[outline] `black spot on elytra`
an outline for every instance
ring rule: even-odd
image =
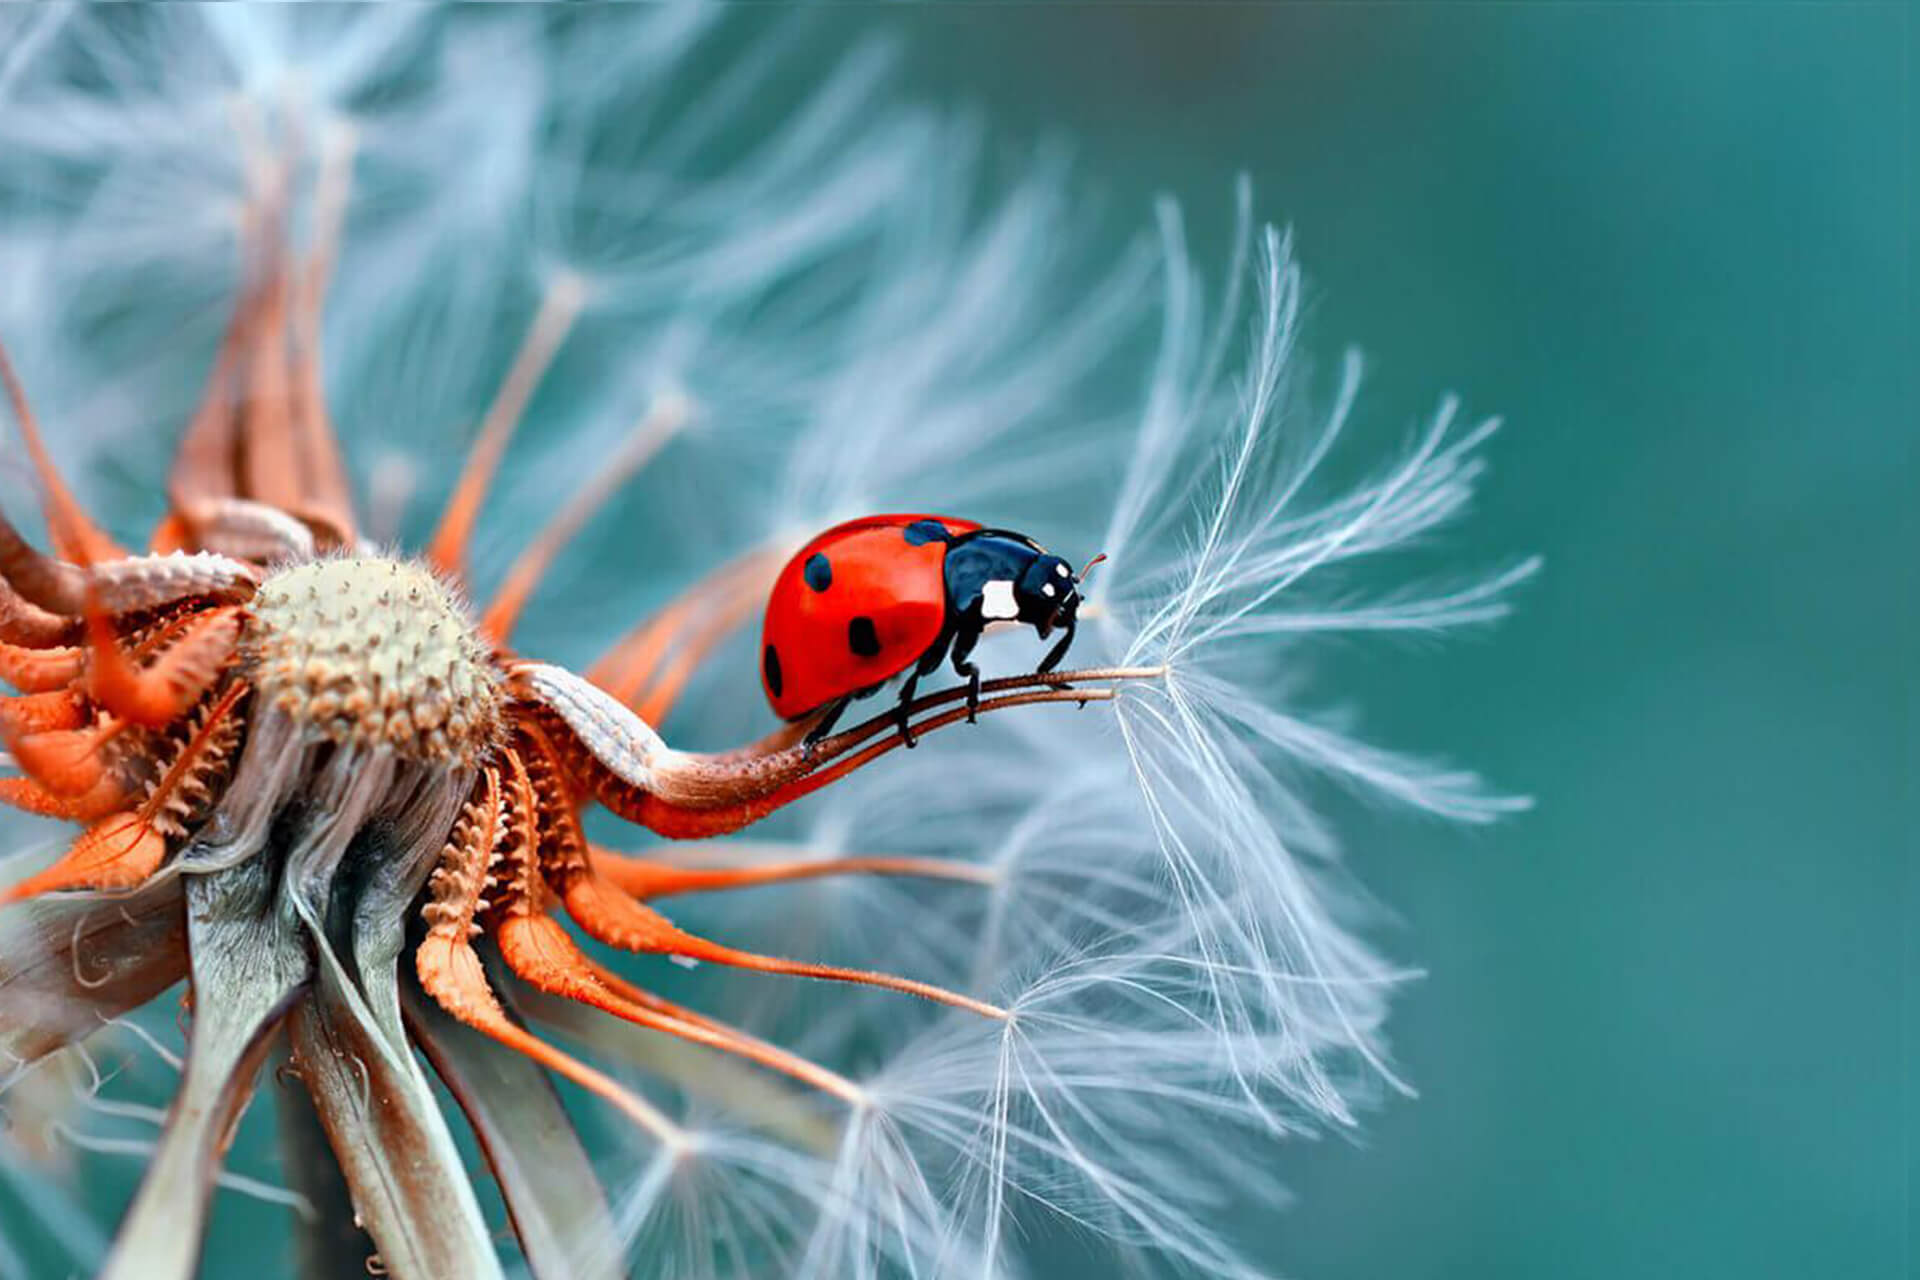
[[[773,696],[777,698],[781,696],[783,688],[783,679],[780,663],[776,649],[771,645],[767,645],[764,650],[763,659],[763,669],[766,686]]]
[[[848,623],[848,646],[854,654],[863,658],[874,658],[880,653],[880,644],[874,621],[868,616],[857,616]]]
[[[826,592],[832,584],[833,575],[831,563],[824,553],[815,553],[803,565],[803,578],[810,589],[817,593]]]
[[[936,520],[928,519],[916,521],[903,528],[903,539],[911,546],[920,546],[935,541],[950,542],[950,533],[943,524]]]

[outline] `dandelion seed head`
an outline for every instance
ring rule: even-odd
[[[309,560],[268,577],[255,597],[245,640],[258,696],[326,740],[369,747],[381,744],[409,758],[456,758],[471,769],[502,738],[502,693],[471,615],[448,587],[417,563],[376,557]]]

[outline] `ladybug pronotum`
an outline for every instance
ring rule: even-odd
[[[775,580],[766,613],[761,654],[763,684],[774,711],[789,722],[819,715],[806,740],[813,743],[826,735],[849,704],[905,673],[896,717],[907,746],[914,744],[907,717],[918,681],[948,660],[968,683],[969,718],[978,710],[981,676],[970,656],[983,633],[994,624],[1027,624],[1045,640],[1057,626],[1064,632],[1036,669],[1041,675],[1055,669],[1073,641],[1081,582],[1068,563],[1023,535],[951,517],[893,513],[851,520],[819,534],[796,553]]]

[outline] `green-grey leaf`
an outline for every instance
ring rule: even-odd
[[[189,877],[185,891],[195,1010],[181,1082],[154,1154],[100,1280],[188,1280],[195,1272],[213,1185],[229,1133],[248,1099],[274,1029],[311,975],[311,960],[303,937],[272,905],[270,869],[258,859],[211,875]]]

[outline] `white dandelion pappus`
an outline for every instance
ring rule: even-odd
[[[1328,497],[1322,476],[1359,391],[1353,357],[1317,422],[1295,377],[1301,281],[1285,237],[1255,224],[1246,185],[1223,297],[1210,309],[1171,201],[1160,210],[1160,240],[1101,266],[1069,252],[1084,213],[1064,166],[1043,162],[999,200],[981,201],[978,124],[896,101],[883,46],[858,46],[797,93],[787,55],[735,14],[673,6],[557,17],[521,11],[174,11],[118,20],[73,13],[39,19],[0,65],[0,155],[7,155],[0,261],[24,265],[0,314],[48,421],[86,421],[57,448],[99,511],[118,510],[99,459],[189,412],[200,366],[151,335],[179,331],[210,353],[235,276],[233,240],[264,155],[303,138],[306,219],[339,198],[345,230],[321,334],[330,403],[362,484],[384,486],[398,532],[441,497],[476,426],[529,413],[475,541],[475,581],[488,585],[588,469],[628,448],[664,402],[686,406],[647,468],[548,581],[522,638],[528,651],[576,658],[650,603],[729,558],[871,509],[946,511],[1038,531],[1064,552],[1103,551],[1074,658],[1167,673],[1122,689],[1113,707],[999,718],[899,753],[745,835],[646,851],[690,865],[752,866],[849,856],[915,861],[935,875],[830,878],[690,903],[675,918],[771,951],[902,973],[998,1003],[1004,1022],[871,991],[817,991],[648,965],[645,982],[709,996],[747,1030],[833,1071],[837,1098],[630,1025],[528,1003],[656,1108],[650,1129],[597,1125],[612,1230],[578,1242],[571,1261],[590,1275],[635,1259],[659,1275],[1020,1276],[1045,1230],[1154,1268],[1261,1275],[1233,1238],[1232,1201],[1279,1202],[1264,1144],[1327,1124],[1346,1125],[1393,1077],[1380,1036],[1389,992],[1404,975],[1357,936],[1313,789],[1324,782],[1445,818],[1486,822],[1522,806],[1466,774],[1372,747],[1294,703],[1303,648],[1338,632],[1430,631],[1495,620],[1534,563],[1420,592],[1357,595],[1353,565],[1413,543],[1465,512],[1491,425],[1458,430],[1450,403],[1374,478]],[[730,742],[766,723],[748,656],[725,648],[665,731]],[[1119,368],[1126,345],[1158,326],[1158,355],[1140,388]],[[140,299],[110,342],[54,304],[79,299],[81,318]],[[1032,654],[1012,641],[984,655],[1008,671],[1031,670]],[[160,471],[134,451],[114,487]],[[1086,502],[1054,500],[1068,474]]]
[[[1522,804],[1484,793],[1477,779],[1376,750],[1267,704],[1259,685],[1229,680],[1311,610],[1304,633],[1479,621],[1503,611],[1500,594],[1534,570],[1528,561],[1480,586],[1375,604],[1308,604],[1307,575],[1324,564],[1396,547],[1459,512],[1479,468],[1471,455],[1485,429],[1446,442],[1446,411],[1386,478],[1303,512],[1294,510],[1351,406],[1358,368],[1351,361],[1330,421],[1289,467],[1277,466],[1279,414],[1297,310],[1298,276],[1281,239],[1264,233],[1253,351],[1238,414],[1223,412],[1216,380],[1222,339],[1171,324],[1142,436],[1104,545],[1117,549],[1096,633],[1120,662],[1168,662],[1171,676],[1122,695],[1119,739],[1038,720],[1003,726],[991,744],[948,744],[828,798],[822,846],[943,849],[981,861],[995,874],[982,926],[921,944],[951,954],[939,972],[965,972],[970,943],[1014,1014],[1005,1030],[937,1026],[865,1082],[876,1111],[844,1155],[854,1185],[865,1161],[880,1191],[889,1154],[921,1144],[924,1168],[961,1167],[972,1202],[955,1188],[933,1190],[907,1224],[935,1221],[934,1205],[988,1205],[918,1248],[935,1262],[957,1237],[991,1270],[1008,1265],[1000,1252],[1007,1204],[1059,1213],[1111,1238],[1215,1274],[1255,1273],[1232,1253],[1202,1210],[1227,1188],[1264,1186],[1248,1136],[1330,1120],[1349,1124],[1372,1079],[1395,1084],[1376,1042],[1387,990],[1406,974],[1384,964],[1338,922],[1338,892],[1311,865],[1332,853],[1331,835],[1276,770],[1306,766],[1384,798],[1481,822]],[[934,795],[945,777],[973,779],[994,809],[916,826],[910,797]],[[1219,494],[1197,508],[1168,494],[1211,449],[1220,457]],[[1236,1147],[1192,1147],[1191,1133],[1236,1129],[1250,1168],[1222,1158]],[[1168,220],[1167,264],[1174,294],[1191,287],[1175,221]],[[848,1229],[818,1255],[843,1268],[871,1237]],[[1190,535],[1168,518],[1142,533],[1141,517],[1173,510],[1198,527]],[[1188,318],[1190,298],[1173,297],[1167,314]],[[1142,789],[1116,785],[1132,768]]]

